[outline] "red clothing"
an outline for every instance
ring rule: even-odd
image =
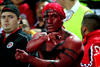
[[[26,18],[27,19],[29,24],[31,28],[34,28],[35,21],[35,17],[33,15],[33,11],[32,11],[27,3],[24,3],[26,4],[21,4],[23,5],[19,6],[20,14],[20,16]]]
[[[94,60],[94,54],[98,51],[96,50],[100,49],[100,30],[95,30],[97,31],[94,31],[88,34],[85,38],[83,44],[85,45],[84,48],[84,54],[83,58],[81,62],[81,67],[95,67]]]

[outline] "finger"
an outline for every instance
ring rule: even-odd
[[[58,33],[56,32],[51,33],[56,36],[54,37],[57,39],[61,39],[62,36]]]
[[[19,55],[19,52],[16,52],[15,55]]]
[[[17,60],[20,60],[20,56],[15,56],[16,61]]]
[[[57,32],[52,32],[52,34],[56,35],[60,34]]]
[[[16,60],[19,60],[20,59],[20,55],[19,52],[16,52],[15,57]]]
[[[44,36],[48,34],[46,32],[42,32],[41,35],[42,36]]]
[[[16,48],[16,52],[23,53],[24,51],[25,50],[17,49]]]
[[[33,50],[29,48],[26,48],[27,53],[28,52],[32,52]]]
[[[56,35],[55,35],[52,33],[51,34],[50,32],[49,37],[51,40],[53,39],[56,39]]]
[[[53,45],[57,45],[57,42],[54,40],[51,41],[55,44]]]

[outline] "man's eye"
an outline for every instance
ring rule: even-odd
[[[49,18],[46,16],[44,16],[43,20],[47,20]]]
[[[45,18],[49,17],[45,15],[44,18]]]
[[[1,16],[1,19],[4,19],[5,17],[6,16]]]
[[[14,17],[10,15],[10,16],[7,17],[12,18]]]

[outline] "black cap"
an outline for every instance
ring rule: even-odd
[[[18,8],[14,5],[10,4],[11,5],[5,5],[1,12],[1,14],[4,12],[12,12],[16,14],[18,18],[20,13]]]

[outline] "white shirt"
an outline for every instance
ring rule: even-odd
[[[6,36],[5,34],[6,38],[11,34],[6,34]]]
[[[72,17],[73,13],[76,13],[79,8],[80,4],[79,1],[76,1],[76,2],[73,7],[69,10],[68,11],[65,7],[64,11],[66,15],[66,18],[62,21],[64,22],[68,20]]]
[[[100,9],[92,9],[92,10],[96,15],[100,15]]]

